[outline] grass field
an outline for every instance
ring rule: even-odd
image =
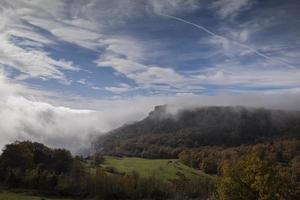
[[[181,163],[175,159],[147,159],[131,157],[126,157],[122,158],[116,157],[106,156],[104,162],[101,166],[106,167],[111,166],[117,169],[118,172],[125,172],[126,174],[130,174],[134,171],[138,172],[141,177],[145,177],[154,176],[162,180],[179,179],[177,178],[183,177],[190,178],[194,176],[208,176],[200,171],[189,167]]]
[[[41,196],[35,196],[30,194],[24,193],[19,193],[4,191],[0,191],[0,200],[72,200],[70,199],[54,198],[45,197]]]

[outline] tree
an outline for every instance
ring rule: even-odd
[[[63,173],[63,174],[68,173],[70,172],[73,160],[72,156],[70,152],[64,149],[54,149],[53,152],[53,159],[52,163],[53,169],[56,173],[60,174]]]
[[[23,171],[32,167],[33,165],[33,158],[34,156],[32,150],[31,143],[29,142],[17,142],[10,144],[6,145],[1,156],[1,168],[5,171],[9,169],[15,169],[17,168]]]
[[[223,168],[223,176],[219,180],[217,187],[217,191],[220,199],[225,200],[244,200],[258,200],[256,199],[265,200],[271,200],[282,199],[282,195],[281,192],[283,187],[280,183],[280,178],[277,172],[269,165],[265,161],[261,160],[258,156],[254,154],[250,154],[242,158],[238,163],[234,164],[226,164]]]

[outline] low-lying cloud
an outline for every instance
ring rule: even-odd
[[[299,102],[300,98],[299,94],[290,93],[285,95],[272,94],[258,95],[226,95],[210,96],[188,95],[173,97],[139,97],[129,100],[123,100],[101,101],[91,102],[99,110],[93,110],[71,109],[67,107],[56,107],[47,103],[31,101],[21,96],[8,96],[0,101],[0,107],[1,147],[7,143],[17,140],[32,140],[42,142],[48,145],[56,147],[63,147],[69,149],[74,153],[85,148],[89,148],[90,143],[94,136],[118,127],[125,123],[129,123],[143,118],[147,116],[148,112],[152,110],[154,105],[165,104],[172,104],[177,108],[198,106],[219,105],[225,106],[229,105],[260,106],[278,109],[296,109],[300,110]]]
[[[223,106],[233,106],[238,105],[256,107],[264,107],[274,109],[300,110],[300,88],[296,89],[279,90],[275,93],[260,93],[256,92],[240,93],[231,91],[226,93],[214,95],[198,95],[187,93],[176,94],[178,96],[137,96],[130,98],[124,98],[104,100],[75,100],[71,102],[63,101],[54,101],[49,98],[50,94],[14,82],[1,72],[0,75],[0,148],[2,149],[5,144],[18,140],[29,140],[42,142],[50,146],[70,149],[74,154],[90,147],[91,140],[96,136],[118,127],[124,124],[139,120],[147,116],[148,114],[156,105],[169,104],[175,109],[214,105]]]

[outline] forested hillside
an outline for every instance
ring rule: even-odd
[[[240,199],[255,200],[259,199],[272,200],[295,200],[300,196],[300,162],[299,155],[300,145],[299,140],[279,140],[274,142],[228,148],[222,147],[205,147],[186,150],[180,153],[179,160],[159,160],[135,158],[101,157],[96,154],[89,158],[73,157],[66,149],[51,149],[39,143],[33,143],[28,141],[15,143],[6,145],[0,157],[0,199],[38,199],[31,195],[76,199],[97,199],[101,200],[120,199],[206,199],[225,200]],[[201,170],[197,171],[185,166],[188,165]],[[151,171],[156,173],[150,175],[148,169],[156,169]],[[140,170],[136,172],[135,168]]]
[[[93,145],[94,149],[105,154],[128,156],[137,156],[151,158],[172,158],[177,157],[178,153],[187,148],[194,148],[202,146],[225,146],[229,147],[236,146],[243,144],[254,144],[260,142],[273,140],[275,138],[299,138],[300,126],[300,113],[295,111],[290,111],[270,110],[259,108],[231,107],[203,107],[192,109],[183,109],[176,112],[169,112],[168,105],[156,106],[154,110],[144,119],[138,122],[121,127],[97,138]]]
[[[170,180],[170,182],[165,182],[152,176],[142,177],[136,172],[126,174],[122,174],[102,167],[95,162],[93,173],[85,167],[91,160],[80,157],[72,157],[70,151],[63,149],[52,149],[42,144],[28,141],[23,141],[6,145],[0,157],[0,199],[24,199],[28,199],[32,195],[10,193],[17,189],[44,196],[65,197],[79,199],[97,199],[101,200],[122,199],[170,199],[177,196],[187,195],[193,197],[208,197],[212,191],[213,187],[213,180],[199,175],[187,180],[179,177],[175,180]],[[177,183],[184,187],[177,188]],[[194,188],[190,192],[189,188]]]

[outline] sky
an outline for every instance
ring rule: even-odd
[[[52,146],[69,148],[74,152],[87,146],[93,137],[124,124],[141,119],[157,104],[172,104],[180,106],[225,105],[241,105],[279,109],[300,110],[300,12],[300,1],[294,0],[116,0],[0,0],[0,118],[0,147],[7,143],[16,140],[28,139],[43,142]]]

